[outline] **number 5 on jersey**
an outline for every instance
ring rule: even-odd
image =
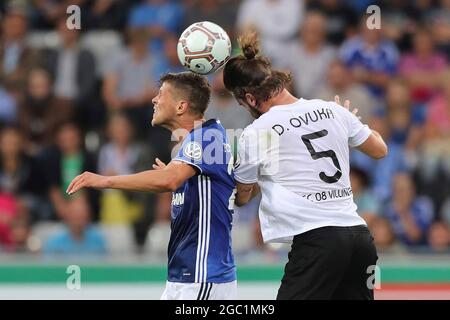
[[[325,175],[325,172],[320,172],[319,176],[321,180],[327,183],[334,183],[338,181],[342,175],[342,171],[338,160],[335,151],[331,150],[323,151],[316,151],[312,145],[311,140],[312,140],[324,137],[328,135],[328,131],[324,129],[320,131],[309,134],[304,135],[301,137],[303,142],[307,148],[310,153],[313,160],[318,160],[318,159],[327,157],[331,158],[334,165],[337,169],[336,173],[332,176]]]

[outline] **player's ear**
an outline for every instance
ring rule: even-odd
[[[176,113],[179,115],[181,115],[187,112],[189,107],[189,103],[186,101],[179,101],[179,102],[176,108]]]
[[[257,104],[257,101],[255,97],[251,94],[250,93],[246,93],[245,95],[245,99],[248,105],[252,107],[252,108],[256,108]]]

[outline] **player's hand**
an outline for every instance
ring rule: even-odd
[[[74,194],[81,189],[89,187],[92,188],[107,188],[107,178],[104,176],[96,174],[89,172],[84,172],[83,174],[79,175],[73,179],[66,191],[70,195]]]
[[[345,100],[344,103],[343,107],[350,111],[350,100]],[[360,119],[360,118],[357,114],[359,110],[357,109],[359,108],[355,108],[350,112],[352,113]],[[342,106],[340,102],[340,98],[337,94],[335,97],[335,101],[337,104]]]
[[[155,161],[156,163],[152,165],[153,169],[158,170],[164,169],[166,166],[167,165],[158,158],[156,158]]]

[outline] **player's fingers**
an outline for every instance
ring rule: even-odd
[[[156,158],[156,163],[157,163],[159,167],[163,168],[167,165],[158,158]]]
[[[335,95],[334,100],[335,98],[335,102],[339,105],[340,105],[340,100],[339,95]]]
[[[159,166],[155,164],[152,165],[153,169],[157,170],[158,168],[159,170]]]
[[[345,100],[344,103],[344,107],[349,110],[350,108],[350,100]]]
[[[74,186],[78,181],[81,177],[81,175],[79,175],[73,179],[69,185],[66,190],[66,193],[70,194],[72,189],[73,189]]]
[[[70,194],[70,195],[75,193],[79,191],[80,189],[84,187],[85,183],[85,181],[80,179],[72,188],[69,194]]]
[[[83,174],[79,176],[78,176],[74,182],[73,185],[69,191],[69,195],[76,193],[79,190],[86,185],[86,180],[84,175]]]

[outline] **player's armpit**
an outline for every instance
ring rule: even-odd
[[[257,183],[251,184],[245,184],[237,182],[236,183],[236,189],[237,189],[236,193],[235,204],[239,207],[244,205],[249,202],[252,198],[256,196],[260,191],[259,185]]]
[[[386,156],[388,152],[388,150],[387,146],[379,133],[373,130],[372,129],[372,134],[360,145],[357,148],[357,149],[371,157],[375,159],[380,159]]]

